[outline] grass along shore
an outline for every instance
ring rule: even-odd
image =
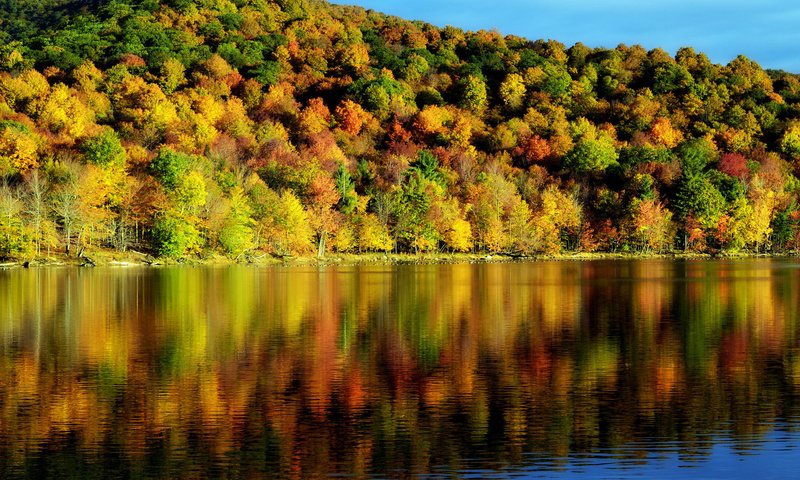
[[[279,257],[261,253],[235,259],[218,254],[193,256],[176,259],[157,258],[145,253],[130,251],[123,252],[103,249],[88,249],[79,256],[60,254],[26,260],[0,260],[0,269],[57,266],[102,267],[167,266],[184,265],[188,266],[219,265],[256,265],[260,266],[281,265],[329,265],[469,263],[560,260],[565,261],[586,261],[606,259],[651,259],[655,258],[674,259],[751,258],[779,258],[796,257],[798,252],[775,254],[768,253],[736,252],[701,253],[693,252],[649,253],[609,252],[568,252],[557,254],[523,256],[489,253],[421,253],[417,254],[373,253],[352,254],[330,253],[321,258],[315,256],[289,256]]]

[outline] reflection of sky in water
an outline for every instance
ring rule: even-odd
[[[478,470],[465,469],[459,476],[466,479],[533,478],[626,479],[698,478],[707,479],[780,479],[795,478],[800,468],[800,432],[784,430],[785,426],[778,425],[768,434],[733,439],[728,436],[710,436],[696,441],[691,451],[687,451],[686,445],[673,441],[660,442],[654,441],[636,443],[609,451],[600,450],[595,452],[571,455],[566,459],[554,461],[551,454],[526,454],[524,467],[508,467],[500,471]]]
[[[800,18],[800,4],[786,0],[767,0],[756,2],[741,0],[654,0],[647,2],[632,0],[612,0],[601,2],[586,0],[504,0],[490,3],[476,0],[334,0],[334,3],[354,4],[411,19],[419,19],[443,26],[452,25],[470,30],[498,28],[503,34],[514,34],[532,39],[553,38],[569,46],[579,41],[591,47],[599,46],[612,48],[621,43],[630,45],[639,44],[648,49],[661,48],[673,53],[680,47],[689,46],[707,54],[713,62],[725,64],[742,53],[765,67],[800,72],[800,52],[797,48],[800,32],[796,27]]]

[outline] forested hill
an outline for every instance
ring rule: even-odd
[[[671,55],[635,46],[604,49],[440,27],[314,0],[144,0],[138,1],[2,0],[0,14],[0,258],[26,259],[83,248],[140,249],[168,258],[221,252],[232,257],[378,251],[470,251],[530,254],[566,251],[783,251],[796,249],[800,235],[798,164],[800,157],[800,77],[785,72],[766,71],[744,56],[719,66],[687,47]]]

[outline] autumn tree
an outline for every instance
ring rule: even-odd
[[[104,129],[100,134],[88,138],[82,143],[81,147],[87,162],[102,167],[107,167],[111,166],[120,167],[124,166],[126,158],[126,153],[122,145],[116,132],[111,129]]]
[[[219,235],[219,241],[226,253],[233,258],[238,258],[249,250],[254,247],[254,238],[252,212],[241,187],[236,187],[231,193],[229,206],[225,221]]]
[[[169,211],[158,213],[154,221],[151,235],[155,252],[158,256],[168,258],[177,258],[182,257],[190,253],[197,252],[202,245],[202,238],[200,233],[193,223],[184,218]]]
[[[475,75],[469,75],[459,81],[460,97],[459,105],[464,108],[477,113],[481,113],[486,106],[487,100],[487,91],[485,82],[479,77]]]
[[[504,81],[500,84],[499,93],[505,107],[511,111],[514,111],[518,109],[523,105],[525,98],[526,88],[523,77],[515,73],[507,75]]]
[[[35,252],[35,240],[30,230],[23,223],[22,215],[23,205],[17,195],[9,188],[4,186],[0,188],[0,259],[17,259],[30,258]]]
[[[673,242],[675,231],[672,221],[672,214],[665,206],[655,199],[648,199],[640,200],[636,199],[632,208],[632,229],[631,234],[633,244],[639,251],[660,253],[669,249]]]
[[[0,122],[0,175],[7,175],[20,172],[24,172],[30,169],[38,167],[39,163],[39,143],[40,141],[27,125],[14,121],[5,120]]]
[[[49,255],[50,248],[56,245],[56,228],[51,219],[49,197],[49,185],[46,176],[40,174],[39,170],[33,170],[25,177],[23,199],[25,213],[32,231],[35,243],[35,253],[37,257],[41,256],[43,244],[47,249]]]
[[[608,168],[617,164],[618,154],[611,140],[605,137],[594,139],[585,139],[578,142],[575,146],[564,158],[563,165],[566,168],[577,173],[602,173]]]
[[[60,186],[53,196],[53,210],[58,223],[62,231],[62,235],[65,252],[67,255],[71,255],[71,248],[74,232],[81,226],[82,222],[80,207],[81,198],[76,181],[72,179]]]

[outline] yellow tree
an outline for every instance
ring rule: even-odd
[[[308,254],[312,249],[312,242],[315,232],[308,214],[300,201],[291,191],[287,190],[280,196],[279,205],[279,215],[274,220],[276,229],[270,235],[274,243],[276,252],[282,254]]]
[[[307,107],[303,108],[300,114],[299,120],[301,132],[305,134],[313,134],[318,133],[328,128],[331,123],[331,113],[320,97],[309,100]]]
[[[34,102],[36,106],[34,110],[38,116],[38,121],[52,132],[62,134],[69,140],[74,141],[83,137],[94,123],[96,119],[94,111],[81,101],[75,90],[63,84],[58,84],[51,88],[49,95],[38,101]]]
[[[119,84],[113,86],[112,103],[119,120],[131,122],[136,129],[140,130],[139,134],[152,135],[160,132],[178,120],[176,107],[157,84],[148,83],[141,77],[129,75],[121,80]]]
[[[659,144],[671,149],[676,147],[683,139],[683,133],[674,127],[668,118],[661,117],[656,119],[653,123],[650,132],[653,139]]]
[[[18,172],[25,172],[31,169],[38,167],[39,162],[38,147],[38,138],[30,131],[29,127],[18,122],[8,121],[2,121],[0,124],[0,175],[6,175]]]
[[[27,258],[33,255],[35,242],[30,230],[27,226],[23,224],[22,217],[23,205],[15,193],[7,187],[0,187],[0,259],[13,258]]]
[[[471,226],[469,222],[463,218],[458,218],[454,219],[449,229],[445,232],[444,239],[445,243],[454,251],[459,252],[466,252],[472,249],[474,244],[473,239]]]
[[[26,108],[32,101],[46,96],[50,88],[48,80],[39,72],[31,69],[22,72],[18,75],[13,75],[9,73],[4,73],[0,74],[0,93],[8,104],[19,111],[32,112]]]
[[[93,111],[98,121],[106,121],[111,119],[112,112],[110,99],[106,93],[101,88],[106,79],[104,73],[99,69],[90,61],[86,60],[72,71],[71,75],[75,82],[74,86],[82,101],[86,105]]]
[[[393,242],[387,226],[379,220],[377,216],[371,213],[364,213],[358,217],[356,243],[360,251],[382,251],[387,252],[393,249]]]
[[[768,240],[772,232],[772,223],[777,205],[777,201],[775,192],[763,186],[758,176],[755,176],[752,182],[753,186],[748,195],[752,206],[750,214],[745,221],[744,238],[745,244],[752,246],[758,252]]]
[[[515,111],[522,107],[525,99],[526,89],[524,77],[517,73],[512,73],[507,75],[504,81],[500,84],[499,93],[505,107],[511,111]]]
[[[535,231],[531,223],[531,212],[529,206],[522,198],[515,196],[514,200],[511,207],[506,224],[509,237],[511,250],[516,253],[529,254],[534,251],[534,240],[531,234]]]
[[[109,237],[112,233],[111,226],[113,214],[108,201],[112,191],[113,185],[107,181],[106,173],[102,168],[89,164],[78,170],[78,174],[76,178],[76,189],[78,193],[78,209],[81,220],[77,240],[79,246],[97,246],[101,240]]]
[[[578,230],[581,226],[582,216],[582,209],[580,204],[573,195],[569,195],[560,190],[554,185],[548,185],[541,194],[539,202],[540,206],[533,216],[533,221],[534,246],[535,250],[550,253],[557,253],[562,249],[561,241],[562,235],[574,238],[578,236]]]
[[[500,174],[490,172],[483,183],[469,185],[467,193],[468,202],[472,205],[470,213],[475,237],[479,245],[491,252],[498,252],[506,250],[510,243],[507,221],[509,214],[519,199],[515,186]]]
[[[164,61],[159,69],[159,83],[165,94],[169,95],[182,86],[187,83],[185,75],[185,66],[178,60],[173,58],[169,58]]]

